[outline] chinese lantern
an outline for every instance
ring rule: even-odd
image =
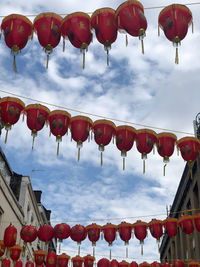
[[[41,250],[34,251],[34,256],[36,267],[40,266],[44,263],[46,255],[46,252],[40,249]]]
[[[66,255],[68,254],[63,253],[62,254],[57,256],[57,261],[58,267],[68,267],[68,261],[70,260],[70,256]]]
[[[142,52],[144,55],[144,47],[143,40],[145,36],[145,32],[147,28],[147,23],[146,19],[144,15],[144,10],[143,6],[139,1],[133,0],[128,0],[130,1],[126,1],[119,6],[116,11],[115,16],[115,20],[116,24],[118,27],[119,31],[128,33],[129,34],[135,37],[139,37],[141,41],[142,47]],[[126,46],[128,43],[127,37],[126,36]]]
[[[56,136],[57,146],[57,156],[59,153],[59,144],[62,140],[62,137],[67,133],[70,121],[71,116],[68,112],[60,110],[55,110],[51,112],[50,111],[48,118],[51,133],[55,136]]]
[[[108,260],[109,259],[103,258],[99,260],[97,264],[97,267],[110,267],[110,261]]]
[[[112,138],[115,134],[116,128],[115,124],[111,121],[107,120],[96,120],[93,125],[93,127],[95,142],[99,145],[99,149],[101,152],[101,167],[103,163],[103,155],[104,147],[109,144]]]
[[[14,246],[10,248],[10,257],[13,261],[14,263],[14,267],[16,262],[18,259],[19,259],[22,251],[22,247],[18,245],[14,245]]]
[[[169,217],[163,221],[163,224],[166,232],[169,237],[175,237],[177,234],[177,221],[179,221],[175,218]]]
[[[100,237],[101,228],[102,228],[101,226],[94,223],[92,224],[91,224],[87,226],[86,227],[88,238],[92,243],[93,249],[93,256],[95,256],[95,249],[96,243],[99,239]]]
[[[34,144],[34,140],[37,135],[37,132],[41,130],[44,126],[46,120],[50,111],[48,108],[40,104],[31,104],[27,106],[26,105],[25,112],[27,116],[27,124],[28,128],[32,131],[31,135],[33,136],[32,149],[33,149]]]
[[[73,264],[73,267],[82,267],[82,266],[84,259],[83,257],[77,256],[75,258],[74,256],[71,260]]]
[[[74,226],[71,229],[71,234],[70,236],[73,241],[76,241],[79,246],[78,249],[78,255],[80,255],[80,247],[81,241],[85,240],[86,236],[87,236],[87,232],[85,227],[79,224]]]
[[[129,263],[124,260],[120,262],[119,263],[119,267],[129,267],[131,265]]]
[[[73,46],[80,49],[80,50],[83,55],[83,70],[85,67],[85,53],[88,49],[89,44],[92,40],[90,16],[88,14],[81,12],[76,12],[71,14],[70,14],[65,17],[62,22],[61,29],[62,35],[65,39],[67,37]]]
[[[188,264],[188,267],[199,267],[199,263],[196,261],[195,260],[191,260]]]
[[[185,161],[187,161],[188,166],[189,166],[191,177],[192,179],[192,169],[194,162],[198,156],[200,151],[200,142],[197,138],[191,137],[186,137],[179,139],[177,142],[178,149],[180,149],[182,157]]]
[[[53,49],[54,48],[59,44],[61,36],[61,30],[60,25],[61,27],[61,22],[63,18],[57,14],[48,12],[46,13],[42,13],[37,16],[34,20],[33,26],[35,31],[37,34],[40,45],[44,48],[44,50],[47,55],[47,61],[46,68],[48,68],[49,55],[52,53]]]
[[[136,131],[133,127],[124,125],[116,127],[116,144],[117,148],[121,151],[121,155],[123,158],[123,170],[125,170],[125,158],[127,155],[127,151],[128,151],[133,147],[134,141],[136,137]]]
[[[54,234],[56,238],[58,238],[60,243],[61,243],[63,239],[67,239],[70,235],[71,231],[71,229],[69,225],[65,223],[63,223],[55,225],[54,230]],[[60,245],[59,247],[59,252],[60,250]]]
[[[24,226],[23,226],[20,232],[20,236],[22,240],[23,240],[26,245],[27,242],[31,243],[37,238],[37,234],[38,232],[36,228],[34,226],[30,225],[26,225]]]
[[[112,244],[116,237],[117,227],[116,225],[109,223],[105,224],[107,225],[102,226],[102,230],[104,235],[104,239],[105,239],[109,246],[112,246]],[[111,258],[111,248],[110,250],[110,260]]]
[[[133,261],[131,262],[129,267],[138,267],[138,266],[137,262]]]
[[[12,55],[13,53],[14,59],[13,63],[14,71],[17,72],[16,63],[16,55],[26,46],[28,39],[32,37],[32,28],[33,26],[31,21],[26,17],[22,15],[16,14],[12,14],[10,15],[5,17],[2,22],[1,27],[2,31],[3,31],[6,44],[11,50]]]
[[[86,141],[89,136],[90,130],[93,124],[92,120],[88,117],[82,116],[76,116],[71,118],[71,131],[72,139],[77,142],[78,152],[78,162],[80,159],[80,148],[81,148],[84,141]]]
[[[200,213],[196,213],[198,214],[193,215],[193,219],[194,223],[195,226],[197,231],[200,232]]]
[[[127,245],[129,244],[129,240],[131,239],[132,232],[132,228],[133,228],[132,224],[125,222],[120,222],[122,223],[118,225],[118,229],[120,237],[124,242],[126,246]],[[126,257],[128,257],[128,247],[126,247]]]
[[[21,259],[18,259],[15,264],[15,267],[23,267],[23,263]]]
[[[139,264],[139,267],[150,267],[150,264],[146,262],[143,262]]]
[[[47,243],[53,239],[54,235],[54,228],[50,225],[45,225],[41,226],[38,230],[38,236],[39,240],[44,242]]]
[[[162,264],[156,261],[155,261],[149,265],[152,267],[162,267]]]
[[[159,247],[160,238],[162,237],[163,233],[163,221],[155,219],[152,219],[151,222],[148,223],[148,226],[151,234],[155,239],[156,237],[156,239],[158,243],[158,249]]]
[[[14,246],[16,242],[17,234],[17,228],[16,230],[15,226],[11,225],[7,227],[4,232],[4,241],[3,239],[5,247],[8,247],[9,248]]]
[[[4,255],[6,247],[5,248],[4,241],[2,240],[0,240],[0,259],[1,261],[1,257]]]
[[[11,262],[9,258],[6,258],[2,259],[1,263],[1,267],[10,267],[11,266]]]
[[[91,17],[91,25],[92,27],[95,31],[96,37],[99,42],[104,45],[104,48],[107,53],[107,65],[109,65],[109,51],[111,48],[111,44],[116,41],[117,35],[117,28],[114,22],[114,20],[115,10],[111,8],[102,8],[95,11],[94,11]]]
[[[193,221],[193,217],[189,215],[183,215],[179,217],[178,222],[178,226],[182,228],[180,229],[186,234],[192,234],[194,230]]]
[[[46,267],[56,267],[57,261],[57,256],[55,252],[53,251],[49,251],[51,252],[48,252],[46,259]]]
[[[172,267],[185,267],[185,265],[183,261],[178,259],[177,259],[172,263]]]
[[[110,261],[110,263],[109,267],[119,267],[119,262],[115,259],[114,259]]]
[[[34,263],[32,261],[28,261],[27,263],[26,261],[25,267],[34,267]]]
[[[160,156],[163,157],[163,162],[166,163],[170,162],[169,161],[169,157],[173,154],[175,145],[177,139],[176,135],[175,135],[171,133],[166,132],[162,132],[162,133],[157,134],[157,150]],[[165,175],[165,168],[166,164],[164,166],[164,177]]]
[[[184,5],[178,4],[173,4],[166,7],[160,12],[158,20],[159,26],[160,27],[162,28],[167,39],[171,41],[176,48],[176,52],[175,63],[177,64],[179,63],[178,54],[178,47],[183,39],[184,39],[187,33],[189,25],[192,23],[192,14],[188,7]]]
[[[94,261],[95,261],[95,257],[94,257],[90,255],[85,255],[87,256],[83,257],[84,261],[84,267],[93,267]]]
[[[143,173],[145,173],[145,159],[147,159],[147,154],[149,154],[152,150],[157,139],[157,135],[153,130],[145,129],[139,129],[141,130],[137,130],[137,134],[136,141],[137,150],[141,153],[141,156],[143,160]]]
[[[4,97],[0,99],[0,108],[1,120],[5,123],[6,135],[5,140],[5,144],[7,141],[8,131],[11,129],[12,125],[16,124],[18,121],[20,117],[21,112],[23,111],[25,106],[24,102],[17,98],[11,97]]]
[[[145,239],[147,235],[147,231],[148,223],[144,222],[140,220],[136,221],[133,225],[134,233],[136,237],[140,242],[141,246],[141,253],[143,256],[143,249],[144,239]],[[135,267],[137,267],[136,265]]]

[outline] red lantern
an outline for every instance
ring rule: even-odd
[[[178,259],[174,261],[172,265],[172,267],[185,267],[185,265],[183,261]]]
[[[10,267],[11,266],[11,262],[9,258],[4,258],[1,263],[1,267]]]
[[[169,237],[175,237],[177,234],[177,221],[179,221],[175,218],[169,217],[163,221],[163,224],[166,232]]]
[[[199,267],[199,263],[196,261],[195,260],[191,260],[188,264],[188,267]]]
[[[25,267],[34,267],[34,263],[32,261],[28,261],[27,263],[26,261]]]
[[[71,229],[69,225],[65,223],[63,223],[55,225],[54,229],[54,233],[55,237],[59,239],[59,240],[61,243],[63,239],[67,239],[70,235],[71,231]]]
[[[2,22],[1,27],[3,31],[6,44],[11,50],[11,52],[14,56],[14,61],[13,65],[15,73],[17,71],[15,58],[18,53],[25,47],[29,38],[32,37],[32,27],[33,27],[31,22],[27,17],[17,14],[12,14],[10,15],[5,17]]]
[[[129,240],[131,239],[132,229],[133,228],[132,224],[125,222],[120,222],[122,223],[118,225],[118,229],[120,237],[124,242],[126,246],[127,245],[129,244]],[[126,257],[128,257],[128,247],[126,247]]]
[[[114,259],[110,261],[110,266],[108,267],[119,267],[119,262],[115,259]]]
[[[38,236],[39,240],[47,243],[48,242],[52,240],[54,236],[54,228],[50,225],[45,225],[41,226],[38,230]]]
[[[49,56],[52,52],[55,47],[59,44],[61,36],[61,32],[60,25],[61,27],[61,22],[63,18],[57,14],[53,13],[47,13],[42,13],[37,16],[34,20],[33,26],[35,31],[37,34],[40,45],[44,48],[44,50],[47,55],[47,61],[46,68],[48,68],[48,64]]]
[[[200,232],[200,213],[199,213],[195,215],[193,215],[194,224],[196,228],[197,231]]]
[[[184,5],[178,4],[173,4],[166,7],[160,12],[158,22],[159,22],[159,26],[163,29],[164,33],[168,40],[172,41],[174,46],[176,46],[176,52],[175,63],[177,64],[179,63],[178,54],[178,45],[180,45],[181,40],[183,40],[187,34],[188,28],[192,21],[192,14],[188,7]]]
[[[80,148],[82,147],[82,143],[87,140],[87,139],[89,136],[90,130],[93,124],[92,120],[90,118],[83,116],[76,116],[71,118],[71,129],[72,139],[77,142],[78,152],[78,162],[80,159]]]
[[[103,258],[99,260],[97,264],[97,267],[110,267],[110,261],[108,260],[109,259]]]
[[[182,215],[178,220],[178,224],[180,228],[181,226],[182,231],[186,234],[192,234],[194,230],[193,221],[193,217],[189,215]]]
[[[156,261],[155,261],[149,265],[152,267],[162,267],[162,264]]]
[[[90,20],[90,16],[88,14],[81,12],[76,12],[71,14],[70,14],[65,17],[62,22],[61,29],[62,35],[64,38],[68,37],[70,41],[73,46],[80,49],[80,50],[83,54],[83,70],[85,67],[85,53],[88,49],[88,47],[92,39]]]
[[[176,135],[166,132],[162,132],[164,133],[159,133],[157,136],[157,150],[160,156],[163,157],[163,161],[164,163],[168,163],[169,161],[169,157],[173,154],[175,145],[177,139]],[[164,165],[164,177],[165,175],[165,166],[167,165]]]
[[[118,7],[116,11],[115,16],[116,25],[118,25],[119,32],[120,31],[125,32],[133,36],[138,36],[141,41],[142,45],[142,52],[144,55],[144,49],[143,40],[145,36],[145,32],[147,28],[147,23],[146,19],[144,15],[144,10],[143,5],[138,1],[134,0],[130,0],[123,3]],[[128,40],[126,38],[126,45],[128,44]]]
[[[73,257],[71,260],[73,264],[73,267],[82,267],[82,264],[84,260],[85,259],[79,256],[75,256],[77,257]]]
[[[23,267],[23,263],[21,259],[18,259],[15,264],[15,267]]]
[[[131,262],[129,267],[138,267],[138,266],[137,262],[133,261]]]
[[[33,137],[32,150],[34,145],[34,140],[37,135],[37,132],[41,130],[44,126],[46,120],[50,111],[48,108],[42,105],[38,104],[31,104],[27,106],[26,105],[25,112],[27,116],[27,124],[28,128],[33,132],[31,134]]]
[[[51,252],[48,252],[46,260],[46,267],[56,267],[57,261],[57,256],[55,252],[53,251],[49,251]]]
[[[32,243],[37,237],[37,234],[38,232],[36,228],[34,226],[30,225],[27,225],[23,226],[20,232],[20,236],[21,238],[24,242],[25,243],[30,242],[28,243]]]
[[[197,138],[191,137],[186,137],[179,139],[177,142],[178,149],[180,149],[181,153],[182,156],[185,161],[187,161],[190,170],[191,176],[192,179],[192,169],[194,162],[198,156],[200,151],[200,142]]]
[[[68,254],[63,253],[62,254],[57,256],[58,267],[68,267],[68,261],[70,260],[70,256],[66,255]]]
[[[18,245],[14,245],[14,246],[10,248],[10,257],[13,261],[15,266],[16,261],[20,258],[20,256],[22,251],[22,247]]]
[[[148,223],[144,222],[140,220],[136,221],[133,225],[134,231],[134,233],[136,237],[140,242],[141,246],[141,253],[143,256],[143,249],[144,239],[145,239],[147,235],[147,231]]]
[[[34,256],[36,265],[37,266],[35,267],[40,266],[44,263],[46,255],[46,252],[42,250],[36,250],[38,251],[34,251]]]
[[[0,240],[0,259],[1,261],[1,257],[4,255],[5,251],[6,248],[3,240]]]
[[[53,135],[56,136],[56,140],[58,144],[57,149],[57,156],[59,153],[59,144],[62,140],[62,137],[67,133],[70,121],[71,116],[68,112],[60,110],[55,110],[51,112],[50,111],[48,119],[50,127],[50,130]]]
[[[91,25],[95,32],[97,39],[100,43],[104,45],[105,52],[106,50],[107,52],[107,65],[109,65],[109,51],[111,48],[111,44],[116,41],[117,35],[117,28],[114,22],[114,20],[115,10],[111,8],[103,8],[95,10],[91,17]]]
[[[111,245],[112,247],[112,244],[116,237],[117,227],[116,225],[109,223],[105,224],[107,225],[102,226],[102,230],[104,234],[104,238],[110,247]],[[111,258],[111,248],[110,250],[110,260]]]
[[[123,260],[124,261],[119,262],[119,267],[129,267],[131,265],[129,263]]]
[[[11,129],[12,125],[16,124],[18,121],[20,117],[21,112],[23,111],[25,106],[24,102],[17,98],[11,97],[5,97],[0,99],[0,107],[1,119],[5,125],[6,132],[5,143],[7,142],[8,131]]]
[[[85,227],[81,225],[78,224],[78,225],[73,226],[71,229],[71,234],[70,236],[73,241],[76,241],[79,246],[78,249],[78,255],[80,255],[80,247],[81,241],[85,240],[86,236],[87,236],[87,232]]]
[[[158,243],[158,248],[159,246],[160,238],[162,237],[163,233],[163,221],[155,219],[152,219],[150,223],[149,221],[148,227],[149,225],[149,229],[151,233],[151,234],[155,239],[156,237],[156,239]]]
[[[103,163],[103,156],[102,152],[104,151],[104,147],[109,144],[112,138],[115,134],[116,132],[116,128],[115,124],[111,121],[107,120],[96,120],[94,123],[93,127],[95,142],[99,145],[99,149],[101,152],[101,167]]]
[[[139,129],[141,130],[137,130],[137,134],[136,141],[137,150],[141,153],[141,156],[143,160],[143,173],[145,173],[145,159],[147,159],[147,154],[149,154],[152,150],[157,139],[157,135],[153,130],[145,129]]]
[[[17,236],[17,228],[16,230],[15,226],[11,225],[7,227],[4,232],[4,244],[5,246],[10,248],[11,247],[15,245]]]
[[[95,257],[91,256],[92,255],[88,255],[84,257],[83,256],[84,262],[84,267],[93,267],[94,261],[95,261]]]
[[[134,141],[136,137],[136,131],[133,127],[124,125],[116,127],[116,144],[117,148],[121,151],[121,155],[123,158],[123,170],[125,170],[125,158],[127,155],[127,151],[128,151],[133,147]]]
[[[91,224],[87,226],[86,227],[88,238],[92,243],[93,249],[93,256],[95,256],[95,249],[94,247],[96,246],[96,242],[99,240],[100,236],[101,228],[102,228],[101,226],[94,223],[92,224]]]

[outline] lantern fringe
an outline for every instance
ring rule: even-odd
[[[78,256],[80,256],[80,244],[78,247]]]
[[[194,25],[193,20],[191,24],[192,24],[192,33],[194,33]]]
[[[95,247],[93,245],[93,257],[95,257]]]
[[[8,133],[8,128],[6,131],[5,140],[5,145],[7,143]]]
[[[125,157],[123,157],[123,170],[125,170]]]
[[[14,53],[13,62],[13,69],[16,74],[17,72],[16,59],[16,55]]]
[[[145,164],[145,160],[143,160],[143,175],[145,172],[146,168]]]
[[[47,54],[46,69],[48,69],[49,58],[49,54]]]
[[[101,150],[101,166],[103,166],[103,152]]]
[[[166,169],[167,164],[164,164],[163,169],[163,177],[164,175],[165,177]]]
[[[141,254],[143,257],[143,243],[141,243]]]
[[[126,245],[126,258],[128,258],[128,247]]]
[[[126,46],[128,46],[128,37],[126,33]]]
[[[80,161],[80,146],[78,149],[78,161]]]
[[[65,50],[65,38],[63,36],[63,53]]]
[[[85,69],[85,51],[83,51],[83,69]]]
[[[57,142],[57,157],[59,154],[59,143],[61,142]]]
[[[176,47],[175,60],[175,64],[179,64],[179,60],[178,51],[178,47]]]
[[[160,26],[158,24],[158,36],[160,36]]]
[[[141,44],[142,50],[142,54],[144,54],[144,42],[142,38],[141,40]]]
[[[112,259],[112,255],[111,248],[110,249],[110,256],[109,254],[110,261]]]
[[[108,49],[106,50],[107,54],[107,66],[109,66],[109,50]]]

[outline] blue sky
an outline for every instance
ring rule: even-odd
[[[50,57],[49,70],[45,70],[46,56],[38,42],[36,34],[17,58],[18,74],[14,73],[12,69],[12,58],[2,36],[0,44],[0,89],[38,100],[90,113],[125,121],[185,132],[193,133],[193,120],[199,111],[199,79],[200,63],[199,56],[200,32],[199,19],[200,5],[190,7],[194,20],[194,35],[190,29],[179,50],[180,65],[174,65],[175,49],[161,31],[161,36],[157,37],[157,19],[161,9],[145,10],[145,14],[148,22],[147,35],[144,41],[146,54],[142,55],[140,41],[136,38],[129,36],[129,45],[125,47],[125,35],[119,33],[110,53],[110,66],[106,67],[106,54],[102,45],[98,43],[95,37],[86,55],[86,68],[82,71],[82,54],[67,41],[65,52],[62,52],[62,40]],[[94,221],[104,226],[108,221],[117,224],[125,220],[132,223],[139,219],[149,222],[152,218],[165,219],[166,215],[166,205],[171,205],[182,174],[185,163],[175,151],[166,170],[166,176],[163,178],[163,164],[162,159],[157,153],[148,155],[148,159],[146,163],[146,173],[142,175],[142,161],[135,144],[126,159],[126,170],[122,172],[122,159],[119,151],[113,143],[109,144],[105,149],[103,167],[100,167],[100,153],[94,141],[84,143],[81,152],[81,160],[77,163],[77,152],[76,143],[70,141],[70,135],[64,137],[60,147],[60,156],[56,156],[56,142],[54,136],[49,137],[49,128],[44,127],[42,131],[38,133],[33,151],[31,150],[32,138],[25,121],[20,120],[9,133],[7,145],[4,144],[5,131],[2,132],[1,145],[13,170],[19,174],[30,175],[34,189],[43,191],[42,200],[47,209],[51,209],[53,224],[64,221],[72,226],[81,222],[84,226]],[[17,13],[25,15],[51,11],[61,14],[68,14],[76,11],[91,12],[99,8],[107,6],[116,9],[123,1],[83,1],[79,0],[67,2],[63,1],[36,1],[30,0],[28,6],[26,1],[12,1],[1,0],[0,8],[2,16]],[[139,263],[143,261],[152,262],[159,259],[156,242],[149,233],[144,246],[144,256],[140,255],[139,241],[135,238],[130,241],[129,251],[130,262],[133,258]],[[114,257],[120,260],[125,259],[125,250],[123,242],[118,239],[112,247]],[[72,256],[76,255],[77,245],[69,239],[63,244],[63,251]],[[101,240],[97,243],[96,254],[109,256],[109,250],[106,242]],[[82,247],[82,255],[92,253],[92,247],[86,239]],[[161,1],[149,1],[142,1],[144,7],[159,6]],[[170,0],[163,0],[162,5],[173,4]],[[178,140],[186,134],[177,133]],[[22,99],[26,105],[34,102]],[[9,94],[0,92],[1,98]],[[72,116],[81,114],[69,111]],[[89,117],[94,121],[99,118],[93,116]],[[142,128],[137,125],[131,125],[137,129]],[[123,124],[114,121],[117,126]],[[108,218],[120,218],[115,221]],[[157,133],[162,131],[154,129]],[[34,17],[28,17],[33,21]]]

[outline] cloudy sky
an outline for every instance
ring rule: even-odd
[[[131,126],[137,129],[145,128],[139,125],[152,126],[157,133],[161,132],[165,129],[174,130],[178,139],[194,132],[193,127],[193,121],[199,111],[199,87],[200,57],[199,48],[200,42],[199,5],[190,5],[193,14],[194,28],[194,35],[190,29],[179,50],[179,65],[174,65],[175,49],[171,42],[166,39],[162,31],[159,38],[157,31],[157,22],[160,9],[145,9],[148,26],[144,42],[146,54],[142,55],[140,41],[136,38],[128,36],[128,46],[125,45],[125,35],[119,33],[116,41],[112,46],[110,53],[110,67],[106,66],[106,54],[101,44],[96,40],[95,35],[86,55],[86,68],[82,70],[82,56],[79,50],[73,47],[70,42],[66,41],[65,53],[62,49],[62,40],[51,56],[48,70],[45,69],[46,56],[38,42],[36,34],[17,58],[18,73],[14,73],[12,66],[13,60],[2,36],[0,44],[0,96],[5,97],[11,93],[56,105],[80,111],[76,112],[68,110],[72,116],[79,115],[83,112],[99,115],[108,118],[112,118],[115,125],[123,125],[118,120],[132,122]],[[71,226],[81,223],[85,226],[93,222],[103,225],[110,222],[118,225],[121,221],[134,222],[140,219],[149,222],[152,218],[165,219],[166,215],[166,205],[171,205],[185,165],[184,161],[175,151],[166,169],[166,175],[163,177],[163,160],[157,153],[148,155],[146,163],[146,173],[142,174],[143,168],[141,157],[134,144],[126,159],[126,170],[122,171],[122,160],[120,152],[112,142],[105,148],[103,168],[100,164],[100,153],[94,140],[83,144],[80,162],[77,162],[77,150],[76,143],[70,141],[70,135],[64,137],[60,147],[60,155],[56,156],[56,141],[54,136],[49,137],[49,128],[44,127],[35,140],[34,150],[31,149],[32,141],[31,133],[22,117],[9,133],[7,145],[4,144],[5,131],[2,132],[1,145],[13,170],[17,173],[30,176],[35,190],[43,190],[42,201],[47,208],[52,210],[52,223],[65,222]],[[77,11],[91,13],[99,8],[108,7],[116,9],[123,1],[108,1],[100,0],[50,1],[32,0],[28,1],[22,0],[17,1],[1,0],[0,13],[2,17],[13,13],[17,13],[25,15],[36,15],[42,12],[54,12],[60,14],[67,14]],[[159,256],[156,241],[149,234],[144,246],[144,256],[140,255],[139,241],[135,238],[130,240],[128,262],[134,259],[138,262],[159,260]],[[123,242],[118,239],[112,247],[113,257],[119,260],[125,259],[125,248]],[[98,257],[109,256],[109,249],[107,243],[101,239],[97,244],[96,253]],[[77,255],[77,245],[69,239],[64,243],[63,251],[71,256]],[[172,4],[172,0],[143,0],[144,8]],[[82,255],[92,253],[91,245],[86,239],[82,247]],[[36,103],[22,98],[26,105]],[[91,120],[95,121],[98,117],[90,115]],[[181,1],[181,4],[186,4],[190,1]],[[50,110],[57,109],[52,106],[48,106]],[[28,17],[33,22],[34,16]]]

